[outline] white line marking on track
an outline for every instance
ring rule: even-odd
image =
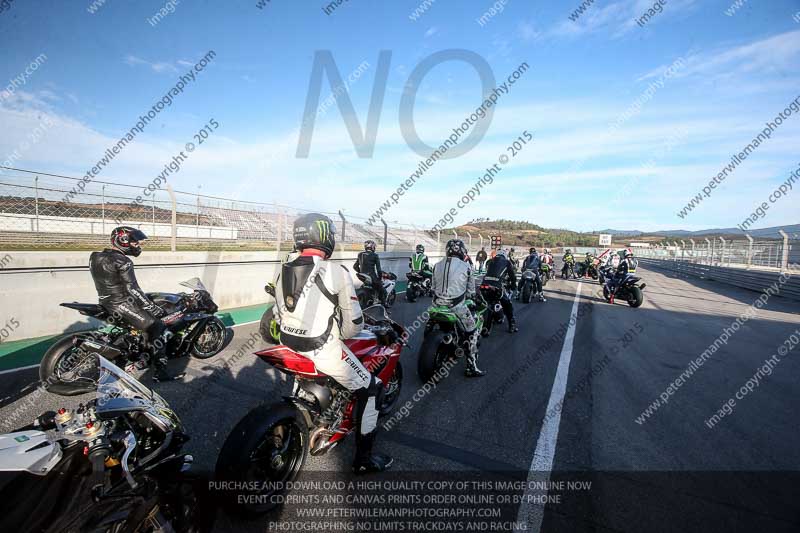
[[[517,517],[517,528],[524,527],[529,531],[535,533],[540,532],[547,499],[548,490],[536,488],[548,484],[554,460],[561,416],[561,409],[556,408],[564,400],[567,384],[577,321],[577,315],[582,283],[578,283],[571,312],[569,325],[565,337],[551,393],[545,413],[555,412],[554,416],[546,417],[540,432],[528,476],[528,486],[524,493]]]
[[[30,365],[22,367],[11,369],[0,371],[0,375],[6,374],[33,368],[37,368],[41,365],[37,364],[33,364],[35,365]]]

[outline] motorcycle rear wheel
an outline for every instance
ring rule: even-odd
[[[217,481],[230,482],[261,482],[262,491],[242,491],[246,496],[257,495],[262,503],[252,502],[238,503],[238,491],[224,491],[222,503],[231,514],[248,517],[263,515],[278,507],[279,503],[271,503],[271,496],[285,493],[285,489],[270,489],[270,482],[278,484],[294,481],[302,468],[308,455],[309,431],[303,414],[294,405],[282,402],[270,405],[262,405],[250,411],[234,428],[226,439],[216,464],[215,477]]]
[[[628,304],[633,308],[637,308],[641,306],[643,302],[643,293],[641,289],[637,286],[633,286],[629,288],[629,295]]]
[[[527,304],[531,303],[532,292],[532,288],[530,283],[526,283],[523,288],[522,290],[521,297],[522,301]]]
[[[417,298],[417,289],[415,285],[413,285],[409,284],[405,292],[407,301],[411,303],[415,302]]]
[[[73,336],[69,335],[59,340],[48,349],[42,359],[39,366],[39,376],[47,391],[62,396],[73,396],[95,391],[97,386],[97,364],[93,354],[83,351],[73,343]]]
[[[454,344],[444,344],[443,340],[447,334],[443,331],[437,329],[429,333],[425,336],[419,352],[418,361],[418,374],[421,380],[426,383],[433,378],[436,373],[451,356]]]

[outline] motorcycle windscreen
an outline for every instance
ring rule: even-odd
[[[208,292],[206,288],[202,282],[199,278],[196,277],[179,283],[179,285],[186,287],[193,290],[205,291]]]
[[[164,399],[155,392],[143,385],[137,380],[100,355],[99,360],[100,370],[97,389],[97,403],[96,410],[99,418],[113,418],[127,413],[139,411],[146,411],[162,420],[169,427],[180,427],[180,421]]]

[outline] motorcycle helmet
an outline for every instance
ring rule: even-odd
[[[508,254],[505,249],[502,249],[498,251],[497,250],[496,257],[499,257],[508,258]]]
[[[148,238],[141,230],[127,226],[120,226],[111,231],[111,241],[112,247],[129,256],[138,257],[142,251],[140,243]]]
[[[536,253],[536,249],[535,247],[531,247],[529,250],[529,253],[532,254]]]
[[[466,247],[462,241],[458,239],[450,239],[446,245],[446,253],[447,257],[457,257],[465,261],[467,255],[467,251]]]
[[[300,251],[308,248],[312,249],[316,249],[324,252],[327,258],[331,256],[335,247],[335,235],[336,229],[332,220],[328,217],[324,215],[316,213],[310,213],[301,216],[295,220],[293,228],[293,236],[296,249]]]
[[[566,254],[571,254],[571,249],[566,249]]]
[[[423,254],[425,251],[424,246],[420,244],[416,246],[416,253],[419,254]]]
[[[633,253],[631,250],[627,250],[625,253],[625,258],[632,258],[634,254]]]
[[[376,250],[376,243],[372,240],[366,240],[364,243],[364,247],[365,251],[371,252],[375,252]]]
[[[544,251],[545,254],[549,254],[551,253],[549,248],[545,248]]]

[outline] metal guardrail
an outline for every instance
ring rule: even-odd
[[[779,271],[751,270],[707,265],[677,260],[664,260],[644,258],[639,259],[641,266],[676,272],[706,280],[715,281],[751,290],[761,292],[772,286],[780,286],[779,296],[800,301],[800,269],[792,269],[783,275]],[[786,281],[781,285],[779,279],[782,275]]]

